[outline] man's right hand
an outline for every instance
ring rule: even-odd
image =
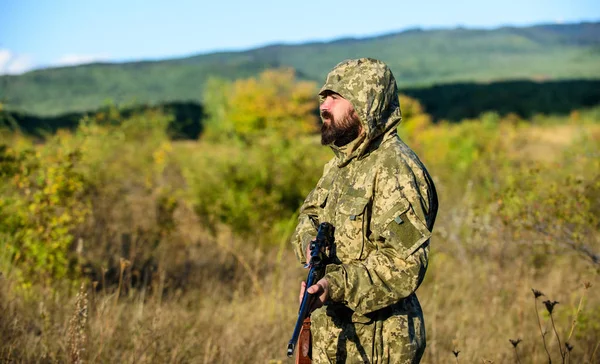
[[[310,262],[310,247],[312,243],[315,240],[311,240],[311,242],[306,246],[305,257],[307,267]],[[304,281],[302,281],[300,290],[299,299],[299,304],[301,304],[304,293],[306,289],[306,282]]]
[[[320,307],[329,299],[329,288],[328,281],[324,278],[319,281],[309,288],[309,294],[316,296],[311,305],[309,309],[309,313]],[[299,303],[301,306],[302,300],[306,289],[306,282],[302,280],[301,284],[299,298]]]
[[[304,294],[304,293],[306,289],[306,282],[304,281],[302,281],[301,284],[299,298],[299,305],[300,303],[301,305]]]
[[[306,264],[310,263],[310,255],[311,257],[310,247],[313,241],[315,240],[311,240],[311,242],[306,246],[306,250],[305,254]]]

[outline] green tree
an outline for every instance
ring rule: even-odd
[[[217,79],[213,79],[208,83],[204,93],[204,99],[209,117],[207,128],[207,135],[214,137],[218,135],[230,136],[232,134],[246,141],[250,141],[257,136],[275,132],[278,136],[288,139],[316,131],[318,122],[315,110],[317,109],[316,84],[312,82],[300,81],[296,79],[294,70],[289,69],[266,70],[258,76],[239,80],[230,83]]]

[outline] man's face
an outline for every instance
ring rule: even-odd
[[[322,145],[327,145],[333,143],[339,147],[347,144],[358,137],[362,131],[362,125],[356,112],[351,103],[340,95],[330,91],[325,91],[320,95],[324,98],[320,108],[321,117],[323,122],[321,129],[321,141]]]

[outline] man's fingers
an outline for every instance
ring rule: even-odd
[[[314,294],[318,293],[322,291],[322,287],[320,285],[316,284],[308,288],[308,293],[313,294]]]
[[[307,291],[310,294],[315,296],[311,303],[310,312],[311,312],[320,307],[323,306],[324,301],[323,300],[324,286],[323,288],[320,284],[316,284],[311,286],[310,286]]]
[[[302,300],[306,288],[306,284],[303,280],[301,283],[301,284],[299,296],[299,304],[301,304]]]

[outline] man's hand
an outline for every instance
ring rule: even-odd
[[[315,241],[313,240],[307,245],[305,254],[306,264],[309,264],[310,262],[311,251],[310,248],[311,244]]]
[[[324,278],[322,278],[314,285],[308,288],[308,293],[316,296],[311,306],[311,311],[312,311],[322,306],[329,298],[329,285],[328,281]]]
[[[328,282],[324,277],[315,284],[308,288],[308,293],[315,296],[313,299],[311,306],[308,310],[311,312],[320,307],[329,299],[329,286]],[[306,282],[302,281],[299,298],[299,303],[301,304],[304,293],[306,289]]]

